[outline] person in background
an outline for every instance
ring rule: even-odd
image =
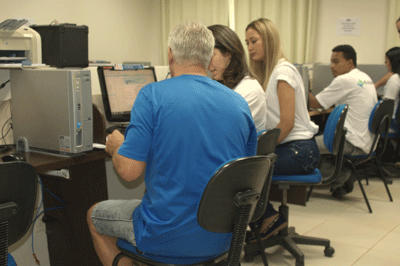
[[[330,85],[323,90],[314,97],[310,92],[309,95],[309,104],[310,108],[322,108],[327,109],[334,105],[348,104],[349,107],[344,126],[347,128],[346,139],[344,146],[344,154],[349,155],[364,155],[369,153],[373,140],[373,135],[368,128],[368,123],[371,112],[377,102],[377,94],[373,82],[369,76],[357,68],[357,56],[353,47],[349,45],[339,45],[332,49],[331,64],[331,68],[334,78]],[[339,198],[352,191],[354,181],[350,178],[351,172],[343,168],[339,180],[332,185],[332,196]],[[330,154],[323,141],[323,135],[316,137],[318,145],[321,154]],[[320,165],[321,169],[328,166]]]
[[[311,121],[308,113],[306,101],[304,84],[300,74],[294,65],[289,62],[285,57],[281,49],[279,33],[271,20],[261,18],[250,23],[246,29],[246,42],[250,58],[250,68],[251,72],[257,79],[262,86],[265,93],[265,98],[267,106],[267,129],[274,128],[280,128],[281,132],[278,140],[278,144],[275,153],[279,156],[274,167],[274,175],[283,175],[308,174],[313,172],[317,166],[319,157],[319,151],[314,136],[318,131],[318,126]],[[287,225],[287,221],[273,209],[273,206],[269,203],[266,211],[263,217],[260,221],[261,235],[264,240],[273,235]]]
[[[380,86],[384,86],[392,75],[393,75],[393,72],[389,70],[389,72],[387,74],[374,84],[374,85],[377,90]],[[396,22],[396,28],[400,38],[400,17],[399,17]]]
[[[393,74],[388,80],[385,86],[383,98],[393,99],[395,103],[394,108],[392,123],[392,129],[397,130],[395,118],[397,108],[399,103],[400,89],[400,47],[393,47],[386,52],[385,57],[385,64],[389,71],[393,73]]]
[[[392,133],[396,132],[400,132],[400,126],[396,120],[396,114],[399,102],[400,90],[400,75],[399,77],[400,69],[400,47],[393,47],[386,52],[385,57],[385,64],[389,71],[393,73],[393,74],[388,80],[384,88],[383,98],[394,99],[394,109],[392,118],[391,125],[389,132]],[[385,161],[389,161],[392,162],[398,159],[398,154],[395,154],[395,150],[394,145],[391,141],[388,141],[385,151]]]
[[[209,68],[213,79],[218,81],[238,93],[247,101],[258,133],[265,130],[266,120],[266,104],[263,89],[256,79],[250,76],[246,59],[245,51],[239,38],[235,32],[227,26],[221,25],[212,25],[207,28],[213,33],[215,40],[215,45],[212,59]]]
[[[215,43],[212,32],[198,22],[179,24],[170,32],[168,40],[168,59],[172,78],[158,82],[149,84],[141,89],[132,108],[131,119],[124,136],[117,130],[108,136],[105,151],[111,155],[113,164],[119,175],[126,181],[136,180],[145,170],[144,179],[147,191],[141,200],[109,200],[98,203],[89,209],[87,219],[95,249],[103,265],[110,265],[119,251],[116,245],[117,238],[123,238],[135,246],[146,257],[160,262],[182,264],[188,258],[194,263],[218,256],[229,249],[232,234],[211,232],[202,228],[197,222],[197,207],[205,188],[213,174],[221,165],[232,159],[256,155],[257,145],[257,132],[247,103],[240,95],[221,84],[207,77],[207,69],[211,60]],[[128,259],[123,263],[131,263]]]

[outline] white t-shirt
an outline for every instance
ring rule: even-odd
[[[393,99],[394,101],[394,106],[393,119],[395,119],[395,117],[397,109],[399,103],[400,83],[400,78],[398,74],[393,74],[388,80],[384,88],[384,94],[383,98]]]
[[[285,139],[280,144],[295,140],[307,140],[312,138],[318,131],[318,126],[310,120],[310,117],[307,109],[304,84],[300,74],[294,65],[283,59],[281,59],[275,67],[269,80],[265,95],[267,107],[267,129],[275,128],[280,121],[280,111],[277,90],[278,81],[281,80],[287,82],[295,91],[295,118],[294,127]]]
[[[255,126],[256,126],[257,133],[266,129],[266,104],[265,99],[264,92],[261,86],[257,80],[250,77],[251,76],[245,76],[236,86],[233,90],[241,95],[247,102],[249,106]]]
[[[374,135],[368,130],[368,125],[371,112],[377,102],[377,93],[373,82],[368,75],[356,68],[347,73],[340,75],[333,79],[330,85],[316,95],[317,101],[326,109],[333,105],[337,106],[343,104],[348,104],[349,107],[344,126],[348,129],[346,136],[346,138],[350,143],[368,153],[371,147]]]

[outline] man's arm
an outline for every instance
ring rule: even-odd
[[[376,89],[377,89],[381,86],[385,85],[390,77],[393,75],[393,72],[389,71],[391,72],[388,72],[387,74],[374,84]]]
[[[309,108],[317,109],[318,108],[323,108],[323,107],[318,101],[315,97],[314,95],[309,92]]]
[[[146,166],[146,162],[134,160],[123,156],[118,154],[118,150],[124,141],[124,137],[118,130],[114,130],[112,134],[108,135],[106,145],[105,151],[112,157],[112,161],[115,168],[117,172],[124,180],[129,182],[134,180],[138,178],[144,171]]]

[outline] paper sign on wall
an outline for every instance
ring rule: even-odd
[[[359,18],[337,18],[337,35],[360,35],[361,21],[361,19]]]

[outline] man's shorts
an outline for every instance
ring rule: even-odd
[[[132,219],[132,215],[135,208],[139,206],[142,200],[134,199],[132,200],[108,200],[98,203],[93,210],[91,216],[94,225],[98,233],[105,235],[119,238],[123,238],[134,245],[136,245]]]

